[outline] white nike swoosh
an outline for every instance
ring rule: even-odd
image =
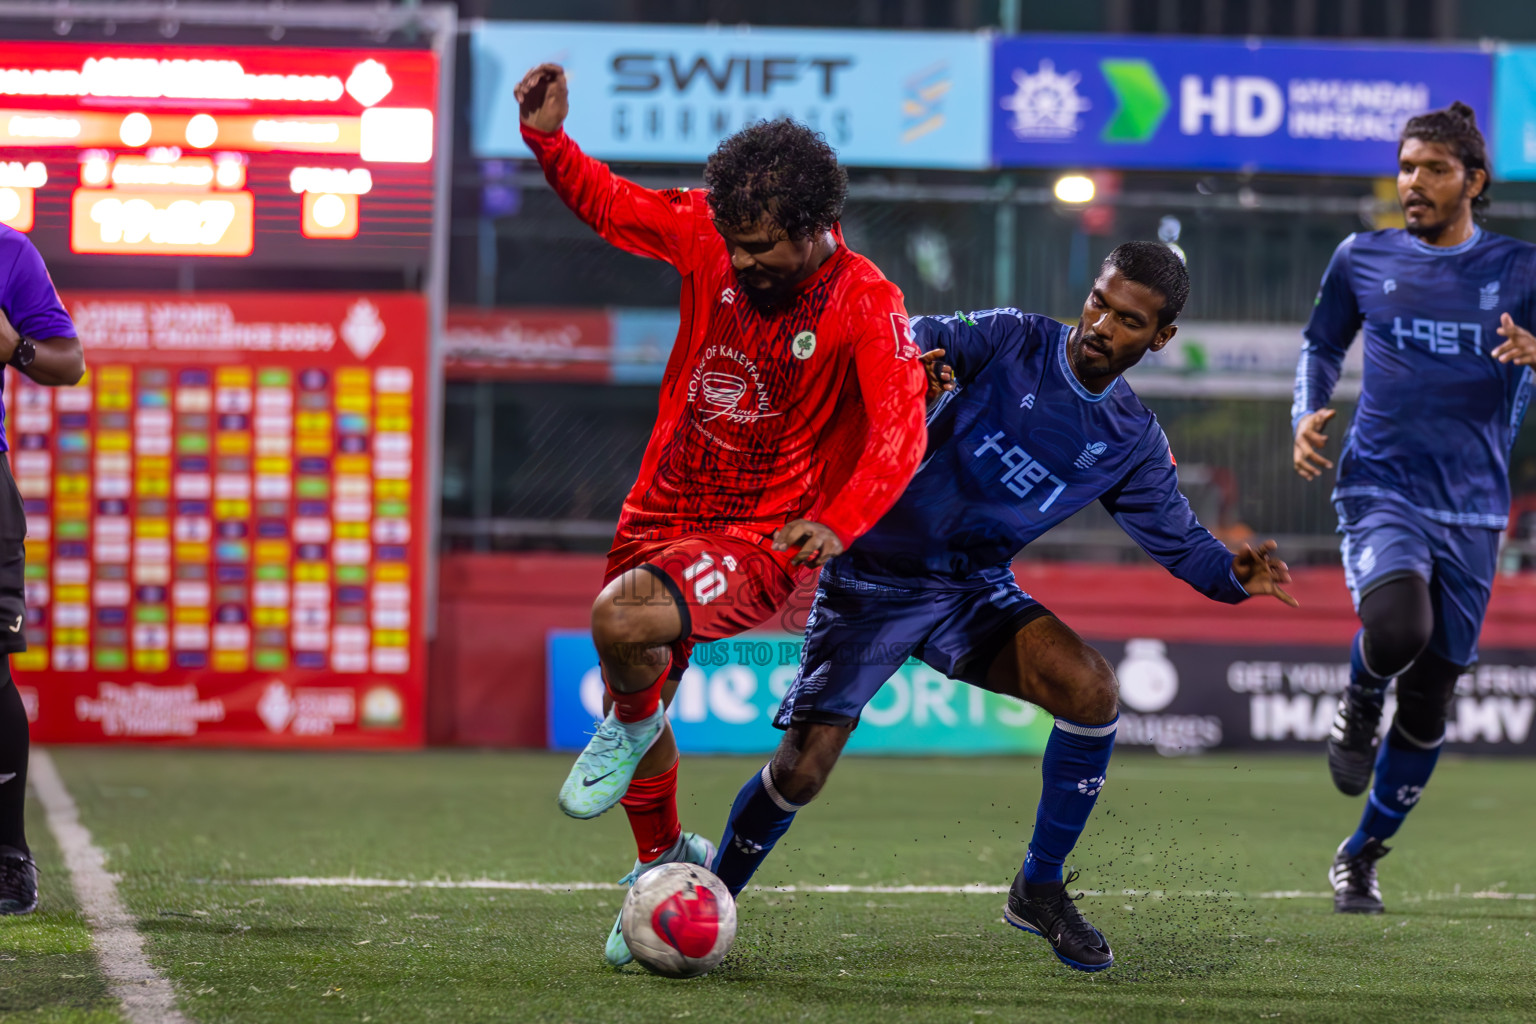
[[[16,777],[16,773],[10,773],[6,774],[0,775],[0,784],[3,784]]]
[[[20,630],[24,616],[19,614],[15,624],[9,628],[11,632],[17,632]]]

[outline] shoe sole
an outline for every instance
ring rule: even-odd
[[[37,909],[38,904],[34,902],[32,905],[22,909],[0,909],[0,916],[23,916],[31,914]]]
[[[1046,940],[1052,952],[1061,963],[1070,968],[1084,973],[1096,973],[1112,967],[1114,963],[1113,953],[1107,962],[1097,965],[1087,965],[1069,959],[1060,952],[1042,931],[1014,915],[1005,904],[1002,921],[1018,929],[1041,937]]]
[[[618,795],[610,802],[596,809],[586,813],[576,813],[565,804],[563,792],[557,799],[557,804],[560,810],[569,817],[579,820],[589,820],[600,816],[619,804],[628,788],[627,783],[623,790],[618,791]],[[661,735],[666,731],[663,727],[651,740],[640,754],[636,761],[636,771],[640,762],[659,740]],[[634,777],[632,773],[630,782]]]
[[[1337,790],[1347,796],[1355,797],[1364,793],[1369,787],[1372,779],[1375,760],[1377,754],[1375,750],[1370,751],[1370,759],[1362,776],[1355,774],[1357,769],[1340,759],[1336,753],[1334,744],[1330,741],[1328,748],[1328,762],[1331,779]]]
[[[1379,915],[1384,913],[1384,906],[1345,907],[1335,904],[1335,913],[1344,914],[1369,915]]]

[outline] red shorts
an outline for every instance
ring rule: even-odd
[[[789,566],[795,551],[774,552],[767,547],[733,535],[718,533],[701,533],[656,540],[619,540],[610,552],[604,585],[630,570],[642,566],[659,576],[681,611],[682,637],[673,645],[674,655],[671,676],[680,677],[694,644],[728,638],[763,624],[781,608],[795,589],[797,574],[806,570]]]

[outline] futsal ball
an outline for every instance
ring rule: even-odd
[[[732,944],[737,926],[735,902],[722,881],[705,867],[686,863],[669,863],[643,873],[629,891],[621,912],[621,931],[634,958],[649,971],[669,978],[690,978],[703,975],[719,964]]]

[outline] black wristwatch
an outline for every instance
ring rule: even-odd
[[[19,341],[13,354],[7,364],[19,370],[24,370],[32,364],[36,356],[36,345],[32,339],[22,336]]]

